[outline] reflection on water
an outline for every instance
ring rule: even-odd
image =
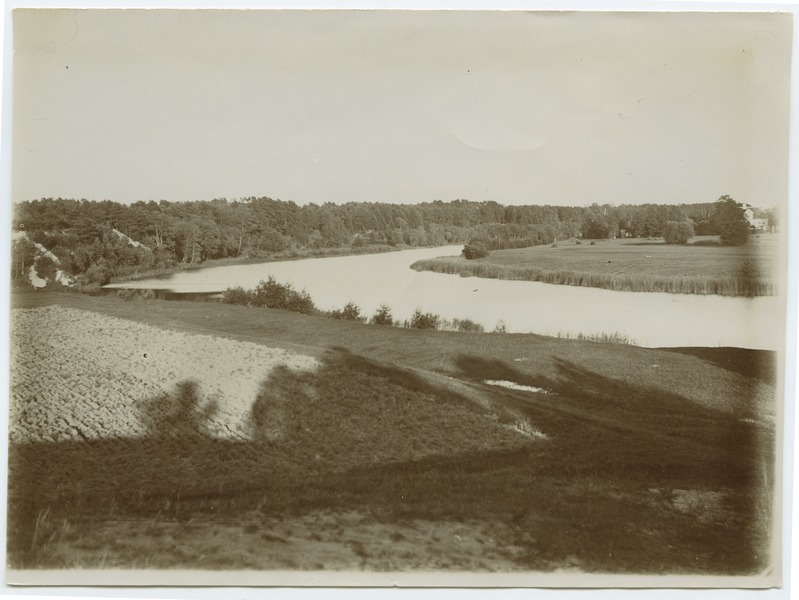
[[[107,287],[146,288],[193,294],[220,292],[231,286],[253,287],[271,275],[281,282],[289,282],[298,290],[306,289],[321,310],[340,308],[348,302],[355,302],[369,316],[382,304],[390,305],[395,318],[406,319],[418,308],[449,318],[467,318],[480,323],[490,332],[501,321],[508,332],[571,336],[584,335],[620,334],[643,346],[733,346],[763,349],[780,349],[782,344],[783,302],[780,297],[737,298],[680,294],[623,292],[531,282],[468,278],[452,275],[413,271],[409,266],[418,259],[460,254],[462,245],[380,254],[324,258],[207,268],[177,273],[169,278],[114,284]]]

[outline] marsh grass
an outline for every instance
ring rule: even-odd
[[[555,249],[537,247],[521,249],[493,251],[489,257],[468,261],[461,257],[442,257],[417,261],[411,267],[416,270],[497,279],[533,281],[551,284],[601,288],[616,291],[708,294],[749,297],[775,295],[777,290],[770,274],[776,258],[776,239],[754,240],[749,246],[739,248],[678,246],[655,243],[637,243],[618,241],[607,241],[594,247],[571,245]]]
[[[739,274],[711,278],[700,276],[665,276],[645,273],[633,274],[589,273],[570,270],[547,270],[537,267],[523,267],[471,262],[467,264],[458,258],[438,258],[418,261],[411,266],[416,270],[459,275],[463,277],[479,277],[495,279],[520,280],[546,283],[550,284],[600,288],[617,291],[674,293],[687,294],[713,294],[725,296],[766,296],[776,294],[774,284],[760,279],[751,265],[743,265]]]

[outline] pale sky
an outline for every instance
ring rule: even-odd
[[[303,203],[362,201],[410,203],[461,198],[506,204],[677,203],[712,202],[724,194],[766,209],[787,200],[791,15],[711,13],[542,13],[508,12],[16,10],[14,14],[13,199],[17,201],[46,197],[173,201],[264,196]]]

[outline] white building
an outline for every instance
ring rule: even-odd
[[[747,204],[743,204],[742,207],[743,208],[745,217],[751,227],[757,231],[768,231],[768,219],[760,218],[755,218],[754,214],[755,214],[751,206]]]

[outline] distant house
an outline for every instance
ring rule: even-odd
[[[757,231],[768,231],[768,218],[756,218],[753,208],[747,204],[743,204],[742,207],[744,211],[744,215],[751,228]]]

